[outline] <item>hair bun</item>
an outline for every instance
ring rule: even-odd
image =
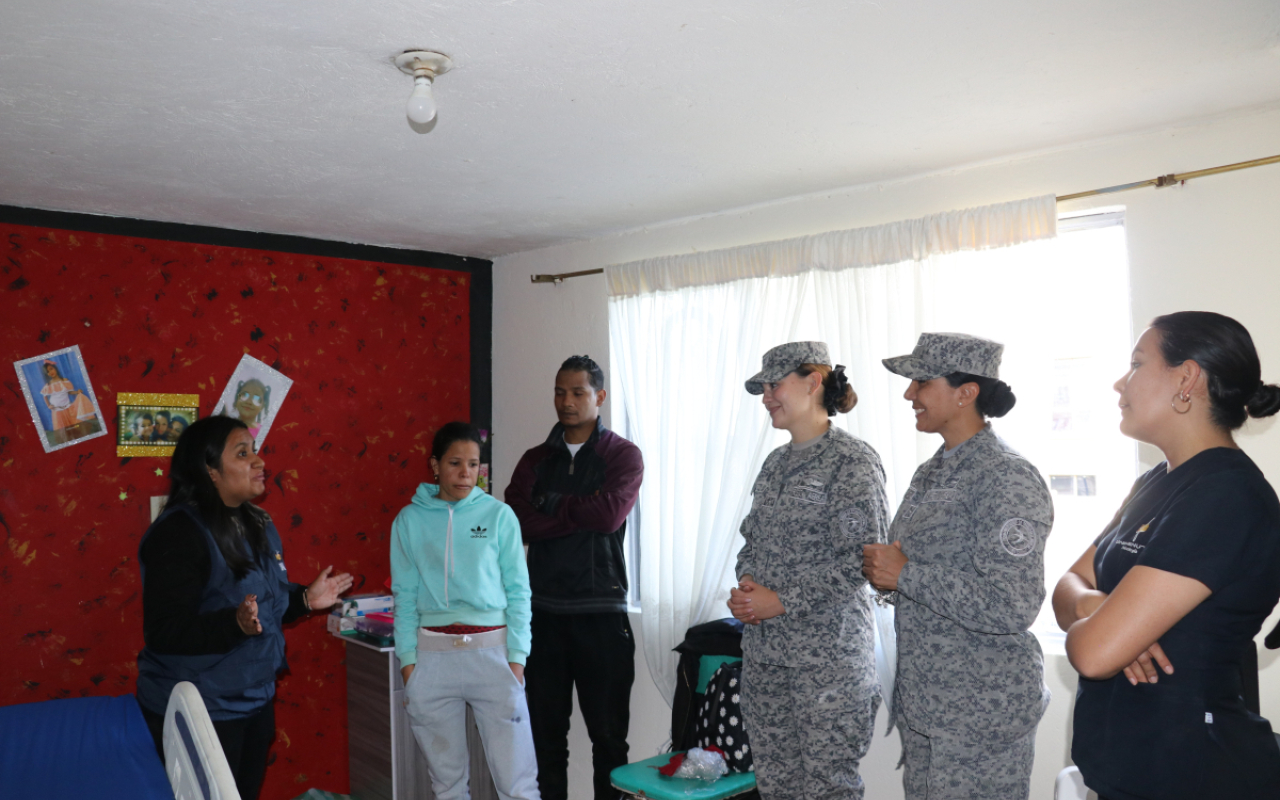
[[[841,413],[848,413],[857,402],[857,397],[845,374],[845,365],[836,365],[827,376],[823,384],[824,393],[823,402],[828,416],[834,416],[837,411]]]
[[[980,406],[980,410],[989,416],[999,418],[1007,414],[1016,405],[1016,397],[1009,386],[1004,381],[996,380],[990,391],[989,397],[982,397],[983,402]]]
[[[1271,416],[1280,411],[1280,386],[1269,384],[1261,383],[1245,405],[1250,417],[1259,418]]]

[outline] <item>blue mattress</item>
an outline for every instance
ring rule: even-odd
[[[173,800],[172,790],[144,719],[133,695],[59,700],[0,707],[0,798],[75,800],[98,798],[105,800]]]

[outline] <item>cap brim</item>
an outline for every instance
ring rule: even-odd
[[[780,373],[763,370],[744,382],[745,387],[747,392],[753,395],[759,395],[763,394],[765,383],[771,383],[778,382],[793,370]]]
[[[882,359],[882,364],[891,372],[913,380],[930,380],[941,376],[946,373],[936,366],[932,365],[920,358],[912,355]]]

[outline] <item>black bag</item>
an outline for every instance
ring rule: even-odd
[[[697,709],[694,738],[698,747],[704,748],[713,745],[726,753],[730,771],[738,773],[753,772],[753,759],[742,717],[740,703],[741,679],[741,663],[725,663],[715,672],[709,682],[701,706]]]
[[[700,660],[703,655],[742,657],[741,642],[743,623],[733,618],[726,618],[691,627],[687,630],[685,640],[674,649],[680,654],[677,670],[677,685],[672,705],[672,751],[684,751],[695,745],[694,730],[697,709],[701,707],[705,686],[697,686],[700,669]]]

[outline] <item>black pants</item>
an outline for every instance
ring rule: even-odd
[[[275,738],[274,701],[267,703],[262,710],[248,717],[224,721],[213,721],[213,726],[217,734],[242,800],[257,800],[261,789],[267,764],[268,752]],[[163,741],[164,715],[155,713],[140,705],[160,757],[164,762]]]
[[[634,678],[635,644],[626,613],[556,614],[534,609],[532,617],[532,649],[526,667],[526,691],[539,773],[539,788],[543,800],[567,800],[568,735],[572,708],[572,691],[576,683],[579,708],[592,743],[594,800],[616,800],[620,793],[610,786],[610,771],[627,763],[630,693]]]

